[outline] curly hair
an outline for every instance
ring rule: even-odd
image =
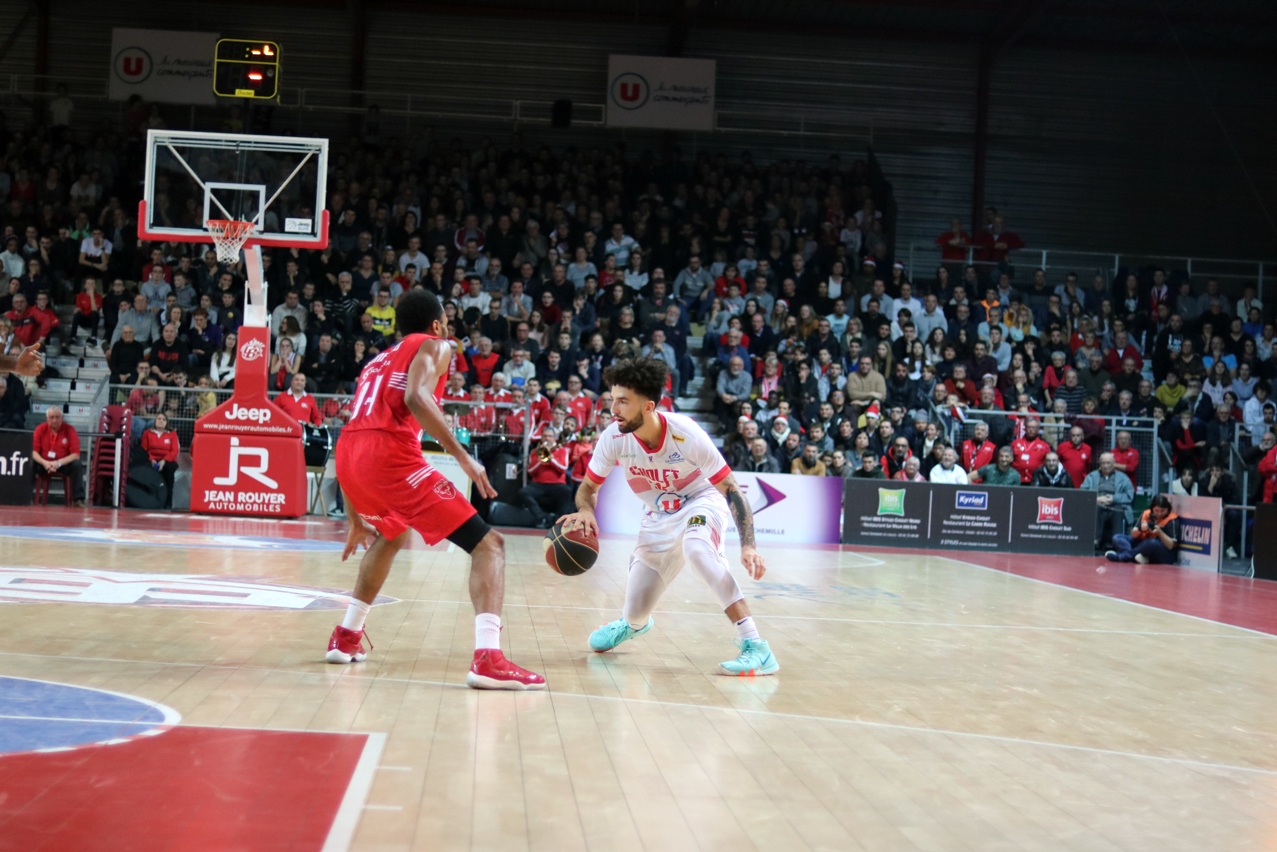
[[[603,384],[609,387],[619,386],[632,390],[641,396],[655,402],[660,400],[669,370],[667,363],[661,359],[647,358],[620,359],[604,370],[602,376]]]

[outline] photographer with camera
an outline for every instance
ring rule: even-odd
[[[1135,562],[1143,564],[1176,564],[1180,533],[1179,517],[1174,513],[1170,499],[1164,494],[1159,494],[1152,498],[1149,509],[1144,511],[1129,535],[1114,535],[1113,542],[1115,549],[1107,551],[1105,555],[1109,561],[1124,562]]]

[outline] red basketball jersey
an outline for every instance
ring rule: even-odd
[[[387,433],[394,439],[419,445],[421,427],[406,405],[405,396],[409,367],[424,341],[439,338],[424,334],[413,334],[404,338],[400,343],[381,353],[364,368],[359,377],[350,419],[343,431],[379,431]],[[439,377],[434,393],[435,401],[441,400],[448,374],[444,372]]]

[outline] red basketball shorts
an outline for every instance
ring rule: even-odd
[[[361,430],[342,434],[336,446],[336,465],[338,482],[350,506],[361,519],[387,539],[394,539],[410,527],[420,533],[427,543],[433,545],[446,538],[476,513],[471,503],[438,471],[426,463],[419,450],[415,452],[381,432]]]

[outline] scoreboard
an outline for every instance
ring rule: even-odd
[[[256,40],[234,39],[220,39],[216,45],[214,65],[214,92],[217,96],[256,99],[275,99],[279,94],[280,49],[278,43]]]

